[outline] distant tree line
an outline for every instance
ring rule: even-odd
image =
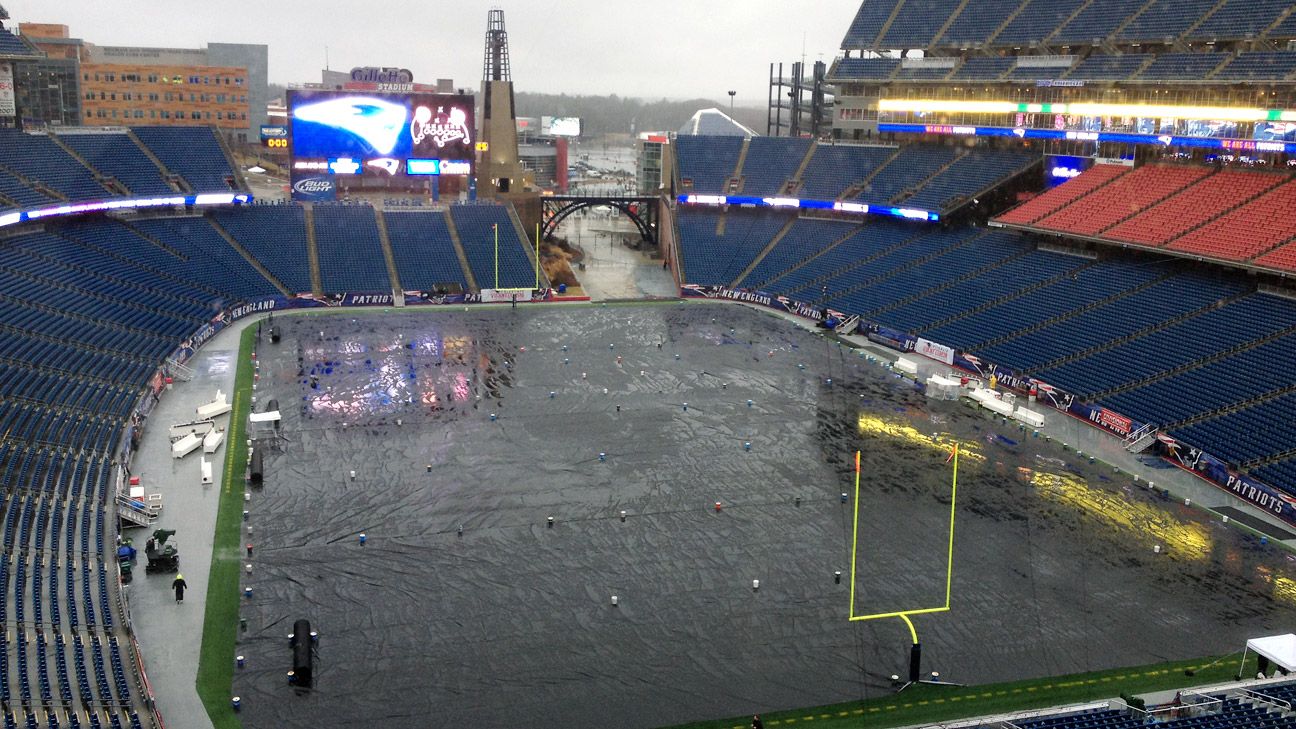
[[[728,112],[729,107],[727,98],[724,103],[702,98],[683,100],[660,99],[655,101],[614,95],[604,96],[530,93],[518,91],[515,96],[518,116],[527,117],[556,116],[572,116],[582,118],[584,135],[597,135],[611,133],[630,133],[648,131],[677,131],[697,110],[714,107]],[[765,109],[735,107],[733,117],[760,133],[764,133]]]

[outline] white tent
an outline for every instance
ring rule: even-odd
[[[1288,634],[1249,639],[1246,644],[1241,665],[1245,665],[1248,652],[1254,652],[1267,659],[1285,672],[1296,671],[1296,634]]]

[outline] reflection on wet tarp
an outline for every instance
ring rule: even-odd
[[[1296,570],[1284,554],[1010,424],[958,403],[929,401],[917,387],[834,343],[755,310],[718,304],[662,305],[282,316],[282,342],[261,344],[257,397],[281,401],[283,438],[267,449],[265,482],[248,503],[256,550],[237,648],[248,664],[233,679],[248,728],[401,725],[463,727],[646,727],[882,695],[907,663],[908,631],[897,621],[848,623],[849,580],[833,577],[850,566],[851,523],[858,506],[862,543],[858,591],[875,604],[943,602],[952,442],[961,452],[951,612],[914,619],[924,644],[924,664],[955,681],[978,683],[1229,652],[1251,636],[1291,628]],[[301,617],[320,633],[311,690],[298,693],[285,680],[292,659],[286,636]],[[856,450],[862,453],[861,495],[849,501]]]

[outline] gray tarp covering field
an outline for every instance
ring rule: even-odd
[[[944,463],[951,439],[962,443],[952,611],[916,619],[927,667],[957,681],[988,682],[1234,651],[1247,637],[1290,629],[1296,605],[1296,570],[1285,555],[1063,449],[963,404],[928,401],[916,387],[829,340],[762,313],[732,305],[671,305],[282,316],[283,342],[261,341],[258,400],[279,399],[285,436],[266,458],[267,478],[249,505],[256,549],[238,648],[249,664],[234,677],[246,727],[642,727],[883,695],[889,674],[906,671],[908,631],[896,620],[848,624],[851,535],[854,449],[863,450],[856,613],[943,605],[951,466]],[[291,623],[304,616],[320,632],[314,689],[302,693],[287,685]]]

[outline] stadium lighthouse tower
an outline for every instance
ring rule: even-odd
[[[482,87],[483,104],[480,119],[478,175],[477,191],[480,197],[496,197],[524,192],[526,186],[519,158],[513,85],[511,79],[507,33],[502,9],[491,9],[488,14]]]

